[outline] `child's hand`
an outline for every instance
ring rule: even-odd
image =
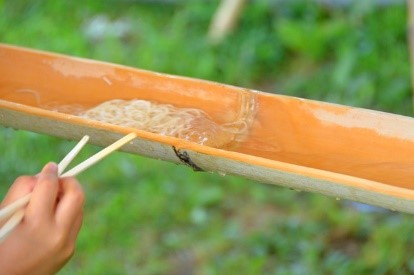
[[[13,184],[1,205],[2,207],[31,192],[31,199],[25,211],[24,220],[0,244],[0,269],[3,274],[55,274],[70,258],[74,251],[77,236],[82,223],[84,195],[81,187],[75,178],[65,178],[59,179],[57,175],[57,164],[49,163],[43,169],[41,173],[36,176],[27,176],[19,177]]]

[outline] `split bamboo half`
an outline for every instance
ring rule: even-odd
[[[331,196],[358,201],[398,211],[414,213],[414,119],[409,117],[267,93],[200,80],[157,73],[123,66],[2,44],[0,48],[0,125],[47,134],[78,141],[83,135],[89,135],[93,144],[106,146],[128,133],[133,132],[139,137],[122,149],[127,152],[187,165],[194,169],[236,175],[267,183],[285,186],[293,189],[320,193]],[[183,107],[203,109],[216,123],[228,123],[246,116],[249,123],[248,134],[219,147],[201,145],[190,141],[86,119],[63,111],[55,112],[51,106],[79,106],[90,108],[110,99],[141,99]]]

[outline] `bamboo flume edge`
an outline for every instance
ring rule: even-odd
[[[76,140],[88,135],[92,144],[106,146],[132,131],[138,136],[132,143],[123,147],[123,151],[172,162],[185,164],[196,170],[236,175],[262,182],[284,186],[298,190],[321,193],[333,197],[353,200],[407,213],[414,213],[414,119],[399,115],[261,92],[202,80],[164,74],[113,64],[9,45],[0,44],[0,125]],[[50,107],[57,104],[70,105],[80,105],[86,108],[95,106],[105,101],[118,98],[127,99],[138,99],[171,104],[180,107],[203,109],[216,123],[232,122],[242,115],[240,109],[247,103],[254,107],[248,135],[219,148],[199,144],[185,140],[139,130],[86,119],[69,113],[53,111]]]

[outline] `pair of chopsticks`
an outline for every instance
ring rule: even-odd
[[[84,136],[78,143],[64,158],[58,165],[58,173],[59,177],[69,177],[77,175],[124,145],[136,138],[136,134],[130,133],[97,153],[71,169],[65,173],[63,172],[84,146],[89,141],[89,136]],[[2,240],[20,223],[24,216],[24,208],[29,202],[32,194],[30,193],[19,199],[0,210],[0,221],[8,219],[8,220],[0,230],[0,241]]]

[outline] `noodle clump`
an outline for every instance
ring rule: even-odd
[[[114,99],[103,103],[78,115],[85,118],[126,127],[129,127],[154,133],[184,139],[206,145],[216,147],[221,147],[235,139],[236,135],[241,135],[247,132],[247,123],[243,121],[237,121],[220,125],[216,123],[203,111],[199,109],[189,108],[178,108],[169,104],[160,104],[138,99],[130,100],[126,100]]]

